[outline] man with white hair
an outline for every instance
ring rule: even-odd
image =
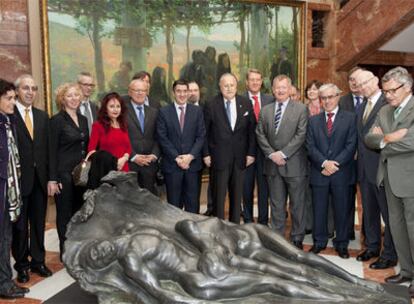
[[[377,186],[384,184],[388,205],[390,227],[401,269],[399,274],[384,279],[388,283],[397,283],[410,282],[409,289],[410,296],[414,299],[414,186],[412,177],[414,172],[414,98],[412,94],[413,78],[403,67],[396,67],[385,74],[382,79],[382,91],[389,103],[381,109],[373,126],[365,138],[366,145],[374,149],[381,149],[381,153],[377,177]]]
[[[334,212],[336,236],[333,242],[338,255],[342,258],[349,258],[348,247],[349,240],[348,227],[348,220],[350,216],[350,204],[348,196],[354,168],[352,164],[356,149],[357,138],[356,125],[356,114],[339,109],[338,105],[341,92],[335,84],[324,84],[319,89],[319,95],[324,111],[317,115],[313,116],[309,119],[306,139],[309,159],[311,163],[310,182],[312,189],[312,198],[314,210],[314,223],[313,236],[314,242],[311,252],[318,253],[326,248],[328,239],[327,222],[327,213],[330,196],[334,207]]]
[[[379,80],[371,71],[361,71],[356,77],[357,85],[361,93],[367,100],[362,104],[357,116],[358,142],[357,164],[358,172],[358,180],[360,187],[362,201],[365,242],[365,249],[357,256],[357,260],[362,262],[367,261],[374,257],[379,257],[375,262],[370,264],[370,268],[375,269],[385,269],[397,265],[397,257],[389,227],[388,218],[388,210],[384,187],[383,186],[377,187],[376,182],[380,152],[378,149],[370,149],[365,145],[364,138],[371,128],[380,109],[387,104],[386,100],[379,87]],[[381,216],[385,224],[383,250],[381,253]]]

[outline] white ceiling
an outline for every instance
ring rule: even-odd
[[[403,52],[414,53],[414,23],[413,23],[405,29],[394,37],[381,47],[378,49],[381,51],[392,51]]]

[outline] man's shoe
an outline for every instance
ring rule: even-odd
[[[385,278],[385,282],[387,283],[394,284],[398,284],[411,281],[411,278],[408,278],[401,275],[401,273]]]
[[[302,241],[296,240],[292,241],[292,244],[299,249],[303,250],[303,245]]]
[[[47,265],[41,264],[43,265],[35,266],[31,267],[31,272],[34,273],[35,273],[42,277],[50,277],[53,273],[45,266]]]
[[[367,261],[374,257],[379,257],[379,252],[375,251],[367,250],[365,250],[356,257],[357,261],[363,261],[361,262]]]
[[[205,216],[212,216],[213,214],[212,210],[208,210],[204,213],[202,214]]]
[[[26,283],[30,280],[30,276],[28,270],[21,270],[17,272],[17,281],[20,283]]]
[[[6,299],[10,299],[23,298],[25,295],[25,293],[21,291],[20,291],[15,287],[17,286],[12,286],[8,291],[1,293],[0,294],[0,298]]]
[[[310,250],[308,251],[313,253],[315,254],[318,254],[319,253],[327,247],[315,246],[316,245],[312,246]]]
[[[381,269],[385,269],[396,266],[398,261],[386,259],[385,258],[379,257],[376,261],[370,264],[369,267],[372,269],[377,269],[375,270]]]
[[[348,237],[350,241],[351,240],[355,240],[355,232],[350,232],[352,233],[349,233]]]
[[[336,248],[336,250],[338,254],[338,256],[344,259],[348,259],[349,257],[349,253],[347,248]]]
[[[15,286],[15,290],[17,290],[19,292],[25,293],[29,293],[30,291],[30,289],[28,288],[16,285]]]
[[[410,284],[410,286],[408,288],[409,294],[412,299],[414,299],[414,284]]]
[[[306,229],[305,232],[306,235],[311,234],[312,234],[312,229]]]

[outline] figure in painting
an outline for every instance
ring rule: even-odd
[[[130,61],[122,61],[119,67],[119,71],[115,72],[113,76],[108,85],[109,85],[110,90],[114,91],[121,95],[127,94],[128,90],[128,86],[130,81],[130,73],[132,70],[132,65]]]

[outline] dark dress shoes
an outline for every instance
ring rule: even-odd
[[[204,213],[202,214],[205,216],[212,216],[213,214],[212,210],[208,210]]]
[[[21,270],[17,272],[17,281],[20,283],[26,283],[30,280],[30,276],[28,270]]]
[[[348,259],[350,257],[349,254],[348,249],[346,248],[336,248],[336,250],[338,254],[338,256],[344,259]]]
[[[292,244],[299,249],[303,250],[303,245],[302,241],[296,240],[292,241]]]
[[[318,246],[314,245],[314,247],[313,245],[309,251],[310,252],[315,253],[313,254],[317,254],[319,253],[327,247]]]
[[[25,296],[25,292],[21,291],[18,286],[12,286],[8,291],[0,293],[0,298],[7,299],[11,299],[22,298]]]
[[[52,273],[43,263],[42,265],[36,266],[31,267],[31,272],[34,273],[35,273],[42,277],[49,277],[53,274]]]
[[[407,282],[411,281],[411,278],[409,278],[402,276],[400,273],[386,278],[385,277],[385,282],[387,283],[394,284],[398,284]]]
[[[385,259],[381,257],[374,262],[369,265],[370,268],[373,269],[379,270],[380,269],[385,269],[396,266],[397,265],[397,261],[393,260]]]
[[[356,257],[357,261],[362,261],[362,262],[370,260],[370,259],[375,257],[379,257],[379,252],[369,250],[365,250]]]
[[[29,293],[30,291],[30,289],[28,288],[16,285],[15,286],[15,290],[17,290],[19,292],[25,293]]]

